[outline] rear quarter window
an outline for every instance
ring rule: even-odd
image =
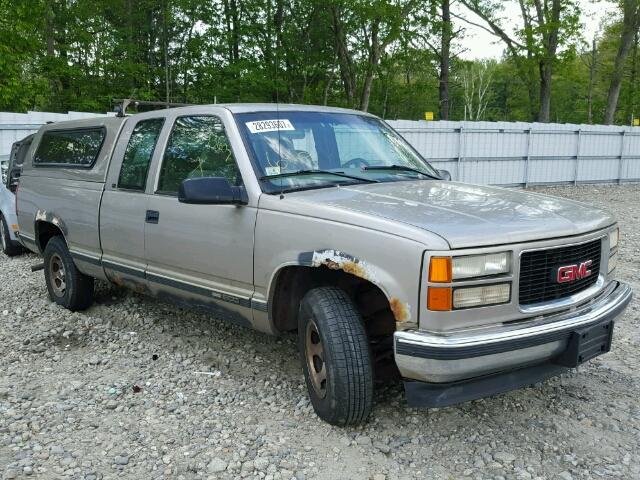
[[[90,168],[95,163],[105,138],[106,131],[103,127],[63,130],[49,130],[44,133],[34,156],[33,164],[37,166],[58,166],[72,168]]]

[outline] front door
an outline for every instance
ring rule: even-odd
[[[253,242],[257,208],[246,206],[224,205],[196,205],[179,203],[177,194],[180,184],[185,178],[200,177],[224,177],[233,185],[242,185],[242,179],[222,119],[214,115],[189,115],[176,117],[166,143],[153,194],[149,195],[147,205],[147,221],[145,231],[146,277],[153,292],[162,297],[172,298],[190,306],[203,307],[214,312],[217,316],[248,325],[251,318],[251,297],[253,293]]]

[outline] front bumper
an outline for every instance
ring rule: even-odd
[[[612,320],[624,311],[632,297],[632,289],[624,283],[612,281],[596,299],[589,303],[571,310],[522,322],[441,334],[417,331],[401,331],[394,334],[395,360],[401,374],[405,379],[429,383],[423,384],[407,385],[407,394],[422,388],[434,392],[455,387],[459,390],[464,383],[477,385],[483,377],[490,378],[493,386],[482,395],[482,388],[471,388],[467,390],[480,390],[471,398],[477,398],[522,386],[517,378],[530,384],[560,372],[562,368],[554,364],[554,360],[563,354],[567,348],[570,337],[576,330]],[[502,373],[511,377],[500,380],[495,374]],[[459,401],[470,400],[463,395]]]

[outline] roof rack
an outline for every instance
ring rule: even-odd
[[[193,105],[194,104],[182,103],[177,103],[158,101],[152,101],[138,100],[130,98],[123,99],[113,99],[113,103],[119,104],[114,107],[115,112],[118,117],[125,117],[127,108],[131,105],[136,107],[143,106],[159,107],[168,108],[181,107]]]

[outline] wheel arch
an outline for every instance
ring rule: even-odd
[[[344,289],[357,304],[366,321],[373,317],[385,323],[383,330],[389,330],[389,325],[393,324],[393,330],[406,328],[405,326],[411,319],[409,307],[390,292],[381,279],[386,277],[378,267],[351,254],[333,249],[322,249],[313,251],[301,252],[297,259],[283,264],[275,270],[268,287],[268,309],[269,321],[274,332],[295,331],[298,305],[305,293],[312,288],[319,286],[335,285]],[[381,310],[386,310],[385,315],[379,315]]]
[[[66,244],[68,245],[67,236],[68,231],[64,222],[56,215],[51,212],[40,210],[36,213],[35,220],[34,231],[35,241],[39,251],[42,254],[48,242],[55,236],[62,236]]]

